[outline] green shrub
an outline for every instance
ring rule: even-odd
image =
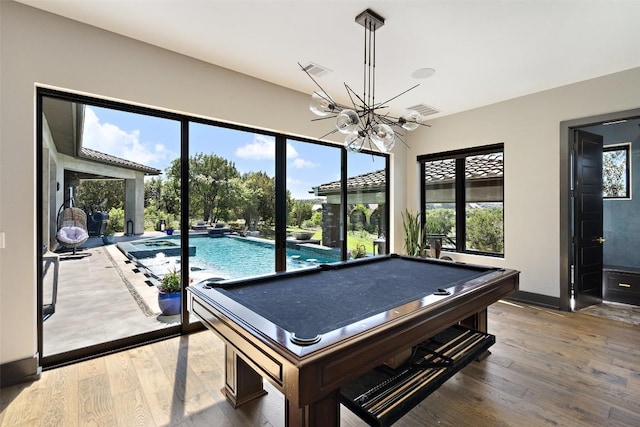
[[[503,253],[504,240],[503,233],[503,207],[496,207],[478,208],[467,211],[467,228],[466,232],[467,242],[467,249],[496,253]]]
[[[125,219],[124,210],[121,208],[112,208],[109,212],[109,218],[108,229],[114,232],[124,232],[125,223]]]
[[[425,228],[427,234],[440,234],[449,235],[455,224],[455,213],[454,209],[439,208],[435,209],[430,209],[425,211]]]

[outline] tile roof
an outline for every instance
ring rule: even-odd
[[[492,153],[483,155],[471,156],[466,158],[465,175],[466,179],[479,179],[503,177],[503,153]],[[442,181],[453,181],[455,178],[455,159],[430,161],[425,163],[425,181],[429,182]]]
[[[81,156],[87,159],[93,160],[133,170],[141,171],[148,175],[157,175],[161,174],[161,170],[151,167],[127,160],[94,150],[82,146],[81,152]]]
[[[492,153],[490,154],[471,156],[466,158],[466,164],[465,175],[467,179],[481,179],[503,177],[503,153]],[[453,181],[455,178],[455,159],[447,159],[427,162],[425,166],[425,179],[428,182],[443,181]],[[359,189],[363,190],[370,189],[378,189],[386,184],[386,178],[385,169],[376,171],[347,178],[347,190]],[[319,195],[336,192],[340,190],[340,179],[314,187]]]
[[[347,190],[358,189],[364,189],[377,190],[385,186],[386,180],[386,174],[384,169],[347,178]],[[340,191],[341,185],[340,179],[329,183],[322,184],[317,187],[317,195],[323,195],[334,192]]]

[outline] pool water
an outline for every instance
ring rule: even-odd
[[[189,236],[189,246],[195,246],[195,256],[189,256],[190,277],[195,282],[212,278],[229,279],[236,279],[275,272],[275,244],[262,240],[255,240],[231,237],[221,237],[213,238],[205,236]],[[336,262],[336,259],[324,258],[315,254],[309,254],[293,249],[287,249],[286,266],[287,271],[314,266],[320,264]],[[161,276],[174,268],[179,269],[179,257],[160,253],[154,257],[139,260],[156,275]],[[179,238],[175,240],[179,246]],[[169,240],[164,236],[162,240]]]

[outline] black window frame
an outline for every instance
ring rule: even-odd
[[[631,153],[631,143],[627,142],[628,143],[605,145],[603,148],[603,157],[606,152],[623,151],[625,154],[625,195],[621,196],[609,196],[605,194],[604,183],[603,184],[603,200],[628,200],[632,198],[631,179],[631,158],[630,160]],[[605,166],[603,161],[603,181],[604,179],[604,170]]]
[[[444,160],[455,160],[455,211],[456,215],[455,224],[456,235],[455,242],[456,246],[454,250],[447,248],[445,250],[454,252],[488,256],[500,258],[504,258],[504,236],[503,239],[503,249],[502,253],[489,252],[469,249],[466,248],[466,186],[465,167],[466,159],[470,157],[501,152],[504,160],[504,143],[498,143],[489,145],[457,150],[421,155],[417,156],[417,160],[419,164],[420,176],[420,205],[421,225],[424,227],[426,216],[425,206],[427,202],[426,199],[426,184],[425,163],[433,161]],[[504,172],[503,174],[502,196],[503,212],[503,237],[504,235]]]
[[[343,206],[346,206],[347,192],[347,152],[344,146],[323,141],[255,128],[245,125],[232,124],[216,120],[130,103],[41,86],[35,86],[36,106],[36,173],[39,174],[43,168],[42,148],[43,144],[43,113],[42,100],[44,96],[61,100],[177,121],[181,127],[180,145],[181,183],[189,183],[189,123],[198,123],[271,136],[276,139],[276,216],[276,239],[275,244],[276,272],[285,270],[286,242],[286,141],[291,140],[334,147],[341,151],[341,185],[343,189]],[[40,364],[45,369],[61,366],[127,348],[143,345],[150,342],[201,330],[205,327],[199,322],[190,324],[187,306],[186,287],[183,287],[182,310],[181,323],[166,328],[70,351],[41,357]],[[43,297],[42,293],[43,253],[39,245],[36,245],[37,285],[36,311],[37,337],[37,346],[39,354],[43,355]],[[37,242],[43,242],[42,214],[43,210],[43,184],[41,179],[36,179],[36,234]],[[363,149],[362,153],[384,157],[386,173],[386,218],[390,216],[390,155]],[[188,246],[189,224],[183,219],[181,223],[181,259],[188,259]],[[181,212],[189,214],[189,185],[181,185]],[[346,212],[343,208],[343,236],[347,235],[347,225]],[[347,260],[347,246],[345,237],[342,246],[342,260]],[[182,283],[188,283],[188,269],[182,269]]]

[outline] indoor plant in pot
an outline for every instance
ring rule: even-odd
[[[180,314],[181,308],[181,293],[182,293],[180,273],[174,269],[162,277],[161,283],[158,287],[158,304],[163,315],[168,316]]]

